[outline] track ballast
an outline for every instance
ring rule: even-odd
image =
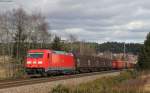
[[[71,75],[57,76],[53,77],[55,76],[51,77],[41,78],[37,78],[23,79],[10,80],[6,81],[8,80],[4,81],[1,81],[0,84],[0,89],[8,88],[22,86],[26,85],[30,85],[40,83],[50,82],[60,80],[62,80],[74,78],[78,78],[82,77],[95,75],[107,73],[119,72],[119,70],[113,70],[111,71],[105,71],[99,72],[87,73],[79,74]]]

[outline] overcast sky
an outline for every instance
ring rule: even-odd
[[[15,8],[21,7],[27,11],[30,12],[36,12],[34,11],[40,12],[45,16],[46,16],[50,26],[51,27],[50,32],[57,34],[63,38],[64,39],[70,34],[76,35],[79,40],[90,41],[98,42],[100,43],[108,41],[130,42],[136,42],[140,43],[144,41],[146,35],[150,30],[150,0],[0,0],[0,11],[6,11]]]

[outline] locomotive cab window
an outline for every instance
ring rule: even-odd
[[[42,58],[43,57],[43,53],[28,53],[27,56],[29,58]]]

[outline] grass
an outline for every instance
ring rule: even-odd
[[[135,71],[128,71],[124,72],[121,72],[119,76],[105,77],[98,79],[95,80],[90,82],[79,84],[81,85],[71,87],[71,86],[58,85],[57,87],[53,88],[51,92],[49,93],[147,93],[143,90],[143,86],[145,83],[143,79],[139,78],[139,74]]]
[[[8,79],[15,78],[23,77],[25,72],[24,69],[25,68],[23,68],[19,65],[13,63],[10,63],[6,64],[0,64],[0,80]]]
[[[23,67],[24,66],[18,63],[21,63],[20,60],[17,60],[13,58],[10,56],[4,55],[6,56],[0,56],[0,80],[8,79],[15,78],[19,78],[24,76],[25,72]]]

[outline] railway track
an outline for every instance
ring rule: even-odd
[[[79,74],[71,75],[59,76],[51,77],[41,78],[37,78],[23,79],[10,80],[6,81],[8,80],[4,81],[0,81],[0,89],[8,88],[21,86],[26,85],[28,85],[40,83],[49,82],[53,81],[62,80],[74,78],[77,78],[82,77],[95,75],[107,73],[120,72],[117,70],[113,70],[111,71],[107,71],[97,72],[89,73]]]

